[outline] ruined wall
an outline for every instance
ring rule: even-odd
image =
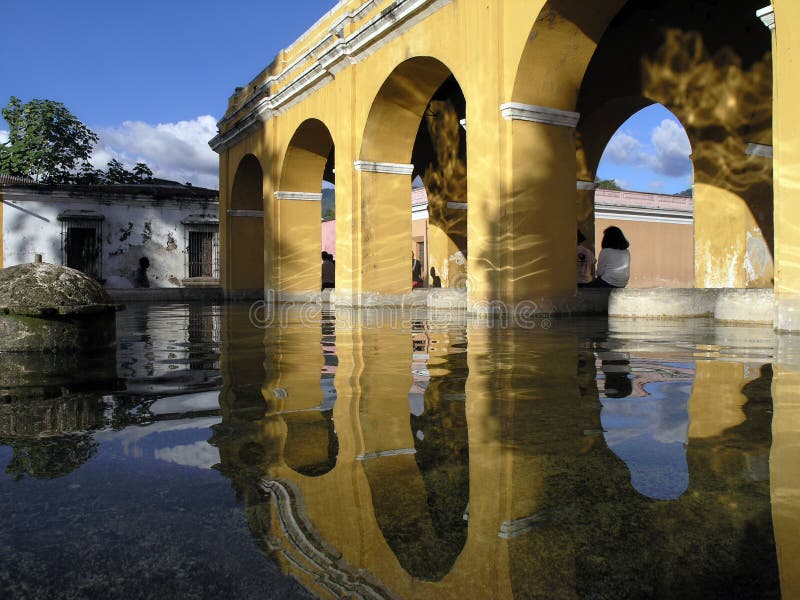
[[[147,256],[150,262],[148,276],[151,287],[180,287],[182,279],[188,277],[187,262],[188,233],[183,221],[192,218],[218,219],[218,202],[206,200],[171,199],[157,198],[147,195],[105,195],[95,198],[73,196],[66,192],[45,192],[24,188],[10,189],[6,188],[2,232],[4,266],[10,266],[33,261],[35,253],[42,254],[44,261],[64,265],[62,246],[63,223],[58,218],[65,213],[72,215],[84,213],[102,215],[102,263],[100,277],[108,288],[125,288],[133,286],[133,279],[140,257]]]

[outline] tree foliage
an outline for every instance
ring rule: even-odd
[[[617,190],[623,190],[617,184],[615,179],[608,179],[604,180],[596,181],[598,189]]]
[[[94,144],[98,141],[98,136],[73,115],[63,104],[55,101],[35,99],[25,104],[12,95],[8,105],[1,112],[10,127],[8,142],[0,145],[0,171],[13,175],[27,176],[38,182],[49,183],[63,183],[72,181],[79,166],[88,161]]]
[[[154,173],[145,162],[138,162],[130,172],[117,158],[108,162],[106,171],[95,168],[88,162],[94,146],[99,137],[76,118],[63,104],[50,100],[33,100],[24,104],[17,98],[12,96],[10,102],[1,112],[10,127],[8,143],[0,144],[0,172],[12,175],[26,176],[40,183],[73,183],[93,185],[104,184],[134,184],[152,181]]]

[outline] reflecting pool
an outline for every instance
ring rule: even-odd
[[[325,310],[315,305],[266,310],[258,305],[133,304],[118,316],[117,354],[91,357],[0,357],[0,597],[535,598],[800,598],[800,340],[760,327],[724,326],[700,319],[680,322],[603,319],[545,319],[518,323],[433,311]]]

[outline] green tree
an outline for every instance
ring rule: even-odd
[[[153,178],[153,172],[146,163],[142,162],[138,162],[134,167],[133,172],[134,177],[135,175],[136,180],[142,182],[147,181],[151,181]]]
[[[38,182],[51,183],[64,183],[74,181],[78,167],[87,162],[98,137],[78,119],[61,103],[50,100],[35,99],[23,104],[20,99],[12,96],[7,106],[2,109],[2,114],[10,127],[8,143],[0,145],[0,171],[13,175],[27,176]]]
[[[623,190],[617,184],[615,179],[608,179],[604,180],[600,180],[596,182],[599,189],[618,190]]]

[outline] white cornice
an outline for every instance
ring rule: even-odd
[[[375,3],[371,0],[355,11],[344,16],[334,25],[333,30],[278,74],[269,77],[258,86],[255,98],[218,122],[218,128],[230,123],[235,123],[228,131],[213,138],[209,143],[214,151],[221,152],[231,147],[242,137],[264,122],[283,111],[332,80],[336,73],[350,64],[356,64],[380,47],[401,35],[415,24],[453,1],[451,0],[397,0],[391,5],[346,38],[340,38],[342,24],[358,19]],[[286,80],[292,71],[302,64],[312,61],[311,65],[295,76],[282,88],[270,96],[271,87]]]
[[[243,210],[245,209],[238,210],[234,209],[230,209],[226,211],[228,216],[233,217],[247,217],[264,218],[264,211],[254,210]]]
[[[769,158],[773,158],[773,148],[771,145],[767,145],[754,143],[748,143],[745,150],[745,154],[749,156],[755,156]]]
[[[776,27],[774,9],[772,5],[763,8],[756,11],[756,15],[764,24],[767,27],[771,30],[774,31]]]
[[[316,202],[321,202],[322,198],[322,193],[297,192],[293,191],[277,191],[273,193],[277,200],[311,201]]]
[[[616,206],[595,204],[595,219],[609,219],[629,221],[659,222],[663,223],[682,224],[693,224],[693,211],[687,211],[663,209],[650,209],[638,207]]]
[[[593,191],[597,189],[599,185],[597,182],[591,181],[577,180],[576,185],[576,189],[579,190],[589,191]]]
[[[573,128],[577,125],[580,115],[579,113],[546,107],[513,102],[509,102],[501,105],[500,110],[504,119],[509,120],[519,120],[546,124]]]
[[[364,172],[391,174],[410,175],[413,173],[414,165],[412,164],[392,163],[365,161],[360,160],[354,162],[355,171]]]

